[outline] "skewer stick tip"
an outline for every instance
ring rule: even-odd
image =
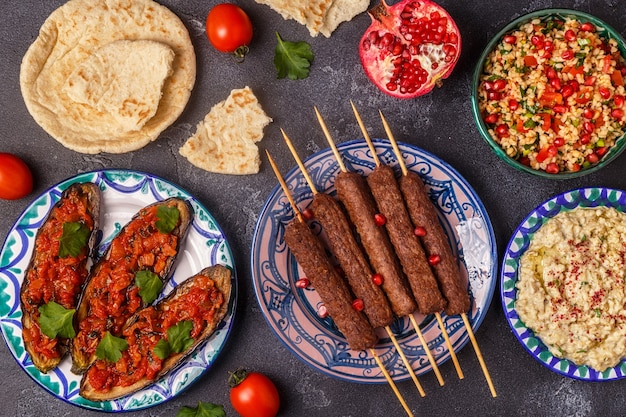
[[[380,161],[372,141],[369,135],[361,117],[352,100],[350,101],[355,117],[364,137],[365,140],[369,148],[376,166],[380,166]]]
[[[279,183],[289,202],[293,210],[295,215],[300,222],[304,222],[304,219],[291,194],[286,183],[285,182],[276,164],[269,151],[266,148],[266,154],[276,177],[278,179]]]
[[[346,168],[335,144],[331,136],[326,124],[316,106],[314,106],[315,113],[321,128],[334,155],[337,161],[342,172],[347,172]]]
[[[483,357],[472,329],[467,316],[466,313],[462,313],[461,316],[475,351],[475,353],[488,384],[492,397],[498,397],[490,375],[487,368]]]
[[[402,171],[403,176],[407,175],[408,171],[405,163],[396,141],[390,128],[388,123],[381,110],[379,108],[379,113],[385,130],[389,140],[395,153]]]

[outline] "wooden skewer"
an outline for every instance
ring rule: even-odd
[[[413,414],[398,389],[396,385],[373,348],[370,348],[370,352],[391,388],[409,417],[413,417]],[[267,149],[266,151],[267,156],[275,175],[279,182],[284,193],[287,197],[290,204],[297,218],[301,222],[305,222],[284,180],[271,155]],[[283,130],[283,134],[286,140],[289,140],[286,135]],[[291,144],[290,140],[289,145]]]
[[[418,391],[423,398],[425,393],[411,365],[394,335],[389,326],[385,326],[385,329],[393,344],[400,356],[406,369],[407,369]],[[342,172],[348,172],[344,164],[333,140],[321,115],[316,107],[314,106],[315,113],[322,129],[339,165]]]
[[[444,385],[442,376],[435,360],[431,353],[423,334],[413,315],[409,315],[410,320],[418,336],[440,385]],[[360,116],[353,102],[350,101],[355,116],[364,136],[366,142],[369,148],[375,163],[377,167],[380,166],[380,160],[378,157],[376,150]],[[463,379],[463,374],[461,370],[457,359],[449,339],[447,332],[439,314],[440,313],[436,313],[439,325],[452,357],[460,379]]]
[[[497,396],[493,383],[485,363],[481,352],[470,325],[469,321],[465,312],[462,312],[461,316],[471,341],[477,357],[484,375],[487,381],[490,390],[493,397]],[[396,141],[386,120],[382,112],[379,109],[379,111],[384,128],[389,139],[396,154],[404,176],[408,171],[400,152]],[[454,350],[450,348],[451,355]]]

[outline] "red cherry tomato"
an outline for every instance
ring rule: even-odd
[[[11,200],[21,199],[31,193],[33,186],[33,181],[31,171],[24,161],[12,154],[8,153],[0,153],[0,199]]]
[[[230,395],[230,400],[235,411],[243,417],[272,417],[276,416],[280,407],[280,399],[278,391],[273,382],[266,375],[256,372],[249,373],[244,370],[238,370],[230,373],[229,384],[231,386]]]
[[[253,34],[253,30],[251,22],[248,16],[243,9],[236,5],[227,3],[221,3],[213,7],[207,15],[206,26],[206,31],[208,39],[216,50],[223,52],[235,53],[236,56],[243,58],[248,50],[248,46],[252,39]]]

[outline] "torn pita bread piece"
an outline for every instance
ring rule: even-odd
[[[257,3],[267,5],[275,11],[279,13],[284,19],[292,19],[307,27],[311,36],[315,37],[320,33],[327,37],[343,22],[348,21],[357,15],[367,10],[370,0],[255,0]]]
[[[196,57],[188,31],[178,16],[167,8],[151,0],[69,0],[53,12],[44,22],[37,38],[30,46],[23,58],[20,71],[20,87],[27,108],[37,123],[49,134],[66,147],[78,152],[93,154],[101,152],[122,153],[137,150],[154,140],[179,117],[188,102],[196,77]]]
[[[263,138],[263,130],[272,120],[262,109],[256,97],[248,86],[244,88],[232,90],[227,99],[215,105],[198,125],[196,131],[179,150],[180,154],[188,159],[193,165],[210,172],[225,174],[245,175],[258,173],[260,168],[260,159],[259,150],[256,144]]]

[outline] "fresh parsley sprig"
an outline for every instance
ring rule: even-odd
[[[43,334],[52,339],[56,338],[58,336],[64,338],[71,338],[75,337],[75,330],[73,326],[73,319],[76,309],[67,309],[52,300],[38,308],[40,314],[39,319],[39,325]]]
[[[223,406],[205,402],[199,401],[197,407],[192,407],[184,406],[180,409],[176,415],[176,417],[226,417],[226,415]]]
[[[309,73],[309,69],[314,57],[312,49],[308,43],[303,41],[295,42],[284,41],[276,31],[277,43],[275,50],[274,64],[278,73],[276,77],[280,79],[287,77],[292,80],[308,78]]]
[[[135,284],[139,289],[139,294],[145,304],[150,304],[157,298],[163,287],[163,284],[158,275],[150,271],[144,270],[140,270],[135,275]]]
[[[159,206],[157,209],[157,215],[156,213],[157,220],[155,225],[160,232],[164,233],[168,233],[172,232],[178,223],[180,217],[180,213],[177,207]]]
[[[154,348],[154,354],[162,360],[166,359],[170,354],[183,352],[193,345],[194,339],[190,336],[193,325],[192,321],[185,320],[167,329],[167,339],[161,339]]]
[[[77,257],[86,245],[91,231],[83,224],[79,222],[67,222],[63,224],[63,230],[62,235],[59,241],[59,249],[58,256],[62,258],[71,257]]]
[[[108,330],[104,336],[99,343],[96,349],[96,354],[97,358],[106,360],[113,363],[117,362],[122,356],[122,352],[128,349],[128,343],[125,339],[113,336]]]

